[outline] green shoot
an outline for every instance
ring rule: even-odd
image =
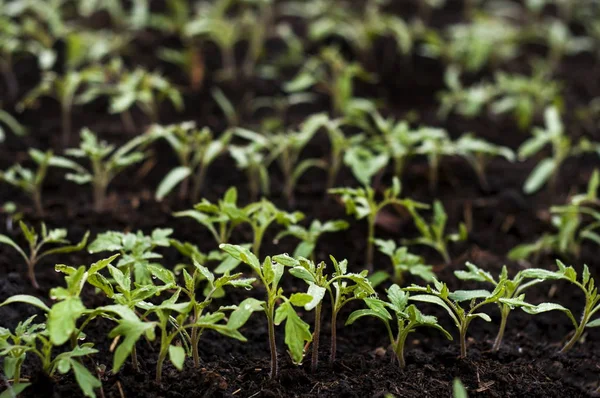
[[[431,265],[426,265],[423,258],[414,254],[410,253],[406,247],[398,247],[394,241],[390,240],[385,241],[380,239],[375,239],[374,242],[382,253],[388,256],[392,262],[394,272],[393,275],[393,282],[401,286],[404,282],[404,274],[408,272],[412,275],[420,278],[428,282],[432,282],[435,277],[435,274]]]
[[[81,166],[73,167],[73,173],[67,174],[66,178],[80,185],[87,184],[91,184],[93,188],[93,196],[94,210],[101,213],[105,210],[107,190],[109,184],[120,173],[130,166],[143,160],[145,156],[144,153],[137,150],[139,146],[147,142],[150,136],[139,136],[131,140],[118,149],[104,141],[99,141],[97,137],[91,130],[84,128],[81,132],[81,142],[79,148],[68,149],[67,154],[74,157],[88,159],[92,167],[88,171]]]
[[[301,257],[308,258],[315,263],[315,253],[318,239],[320,238],[322,234],[336,232],[348,229],[349,225],[346,221],[340,220],[330,221],[323,223],[318,220],[313,220],[313,221],[308,228],[298,225],[289,225],[286,230],[280,232],[274,239],[274,243],[278,244],[281,239],[288,236],[293,236],[301,241],[294,251],[293,256],[295,258]]]
[[[448,242],[454,242],[465,241],[468,237],[468,232],[464,223],[459,224],[459,233],[446,234],[445,230],[447,221],[447,216],[441,201],[435,200],[433,207],[433,214],[432,223],[428,224],[418,212],[418,208],[410,204],[406,206],[411,214],[415,224],[421,235],[420,237],[415,239],[403,240],[403,243],[409,245],[425,245],[437,251],[448,265],[451,261],[447,246]]]
[[[303,257],[293,258],[286,255],[273,256],[275,262],[291,267],[290,272],[293,276],[303,280],[309,285],[308,293],[313,299],[304,307],[308,311],[315,309],[315,318],[311,366],[312,371],[316,372],[318,365],[319,344],[320,338],[322,305],[325,294],[329,293],[332,307],[331,330],[331,346],[330,363],[335,362],[337,339],[337,316],[342,307],[352,300],[363,298],[376,293],[366,277],[367,271],[356,274],[347,272],[347,260],[338,263],[335,258],[331,257],[334,267],[334,272],[330,277],[325,274],[326,263],[322,262],[317,265]]]
[[[220,248],[235,258],[250,266],[259,279],[266,291],[266,301],[260,302],[266,315],[268,326],[268,337],[271,357],[270,368],[270,378],[275,380],[278,376],[278,362],[275,335],[275,325],[279,325],[282,321],[286,321],[285,330],[285,341],[294,363],[300,363],[304,356],[304,348],[306,343],[312,341],[312,336],[309,329],[309,325],[300,318],[295,311],[294,306],[306,306],[314,300],[312,295],[304,293],[295,293],[288,297],[284,296],[283,289],[278,285],[284,273],[284,265],[272,260],[267,256],[262,265],[254,254],[244,247],[221,243]],[[278,301],[281,301],[277,308]]]
[[[371,187],[367,186],[364,188],[336,188],[329,191],[331,194],[340,195],[342,201],[345,205],[347,214],[354,215],[358,220],[366,218],[368,230],[367,239],[367,247],[365,261],[366,265],[369,270],[373,270],[373,259],[374,253],[373,248],[375,237],[375,230],[377,215],[381,210],[389,205],[394,205],[403,206],[409,208],[426,208],[429,206],[414,201],[410,199],[400,199],[401,187],[400,182],[398,178],[394,178],[392,187],[385,190],[381,201],[377,201],[375,197],[375,192]]]
[[[250,195],[250,200],[257,200],[259,193],[268,195],[269,191],[270,178],[269,178],[267,158],[265,152],[269,146],[269,142],[267,138],[258,133],[243,129],[237,128],[235,134],[249,140],[248,144],[244,146],[230,145],[228,149],[231,156],[234,160],[238,169],[244,170],[247,176]]]
[[[158,125],[153,126],[150,134],[165,139],[176,154],[180,165],[169,172],[164,178],[157,189],[156,194],[157,200],[161,200],[167,195],[180,183],[179,197],[183,199],[188,196],[191,181],[191,191],[189,195],[194,202],[198,201],[202,190],[208,168],[215,160],[220,155],[226,150],[231,134],[225,133],[218,139],[214,139],[213,134],[209,128],[197,129],[194,122],[186,122],[175,125],[164,126]]]
[[[24,259],[27,266],[27,275],[33,287],[39,290],[39,285],[36,278],[35,271],[35,267],[40,260],[48,255],[69,253],[82,250],[87,243],[89,232],[87,232],[79,243],[75,245],[71,245],[69,241],[65,239],[67,235],[67,229],[56,229],[48,230],[43,222],[41,225],[40,234],[36,233],[35,229],[26,225],[24,222],[20,221],[19,224],[22,232],[28,243],[28,254],[16,243],[12,239],[5,235],[0,235],[0,243],[13,247],[21,256]],[[45,249],[44,246],[53,244],[58,246],[51,249]]]
[[[408,304],[410,294],[402,290],[398,285],[394,284],[387,291],[388,302],[375,298],[370,297],[362,299],[369,308],[357,310],[351,313],[345,325],[350,325],[360,318],[367,316],[371,316],[380,320],[385,324],[392,347],[401,369],[406,366],[404,353],[406,340],[409,334],[414,332],[418,327],[431,327],[441,331],[448,340],[452,340],[452,336],[438,323],[436,317],[422,314],[416,306]],[[397,334],[394,336],[390,322],[394,319],[389,310],[394,314],[397,325]]]
[[[430,192],[434,192],[437,188],[439,180],[439,170],[441,161],[443,157],[456,155],[456,149],[454,144],[451,140],[446,130],[438,128],[426,127],[422,127],[417,132],[420,137],[421,141],[420,145],[416,148],[415,153],[427,156],[429,167],[429,186]]]

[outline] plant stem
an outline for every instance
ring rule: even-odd
[[[401,332],[400,334],[399,332],[398,338],[395,349],[394,351],[399,363],[400,368],[405,368],[406,364],[404,356],[404,349],[406,340],[408,336],[408,333]]]
[[[462,359],[466,358],[467,354],[466,341],[466,335],[468,324],[462,324],[459,330],[460,337],[460,358]]]
[[[318,366],[319,344],[320,336],[321,316],[322,304],[322,300],[317,306],[315,310],[315,327],[313,337],[312,362],[311,360],[311,372],[316,373]]]
[[[206,176],[207,168],[204,164],[201,164],[198,173],[194,177],[191,195],[193,201],[198,203],[200,194],[202,190]]]
[[[18,82],[15,75],[12,67],[10,57],[5,61],[7,62],[1,61],[0,64],[0,69],[1,69],[5,79],[8,94],[9,98],[14,99],[17,97],[19,88],[18,86]]]
[[[27,274],[30,281],[32,285],[35,289],[39,289],[40,287],[37,281],[34,268],[37,261],[34,257],[27,262],[28,270]]]
[[[139,370],[139,365],[137,355],[137,350],[135,344],[132,346],[131,357],[132,361],[132,365],[135,371],[138,372]]]
[[[586,305],[579,324],[577,327],[573,336],[565,345],[560,351],[561,353],[565,353],[572,349],[575,345],[580,339],[584,332],[590,317],[590,312],[591,306],[587,297],[586,300]]]
[[[431,155],[429,159],[430,166],[429,171],[429,188],[432,193],[436,191],[437,190],[438,180],[438,170],[439,160],[437,155]]]
[[[331,339],[330,356],[329,360],[330,364],[334,363],[336,359],[337,343],[337,311],[334,309],[332,309],[331,328]]]
[[[503,304],[501,310],[501,322],[499,330],[493,346],[492,351],[496,352],[499,351],[503,338],[507,322],[507,319],[510,312],[510,308],[507,304]]]
[[[93,184],[94,196],[94,210],[98,213],[104,212],[105,201],[106,197],[106,193],[107,185],[102,181]]]
[[[39,216],[44,217],[44,210],[42,204],[41,194],[40,189],[36,188],[33,192],[32,194],[32,198],[36,212]]]
[[[259,254],[262,243],[263,237],[266,229],[257,227],[253,228],[254,232],[254,237],[252,249],[254,255],[258,257],[259,257]]]
[[[278,365],[277,350],[275,336],[274,313],[274,303],[267,309],[268,327],[268,331],[270,351],[271,359],[270,368],[270,377],[272,380],[278,378]]]
[[[373,269],[374,247],[375,225],[376,217],[376,213],[368,216],[368,237],[366,255],[366,266],[370,273]]]
[[[71,123],[71,117],[70,104],[63,104],[61,107],[61,112],[62,134],[62,142],[63,148],[66,148],[69,144],[71,133],[72,128]]]

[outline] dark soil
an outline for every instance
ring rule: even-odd
[[[490,352],[500,316],[492,309],[493,324],[475,320],[469,332],[468,359],[458,359],[458,341],[449,342],[434,331],[419,331],[409,339],[406,368],[402,370],[390,362],[385,328],[375,320],[362,319],[350,327],[341,327],[352,308],[347,308],[339,317],[338,362],[328,366],[329,313],[325,310],[321,349],[322,365],[317,374],[310,374],[310,363],[296,368],[285,354],[282,330],[277,330],[282,372],[278,380],[270,381],[266,324],[262,316],[255,315],[242,330],[249,343],[242,343],[208,332],[201,341],[202,368],[194,369],[190,360],[182,373],[166,364],[162,386],[153,382],[158,347],[142,340],[137,346],[142,368],[137,373],[127,364],[119,374],[101,373],[104,397],[211,397],[216,396],[265,397],[293,396],[376,397],[391,394],[400,397],[449,397],[453,379],[459,377],[468,388],[470,397],[586,397],[600,388],[600,333],[591,329],[584,341],[567,354],[557,353],[573,328],[566,317],[554,312],[533,317],[515,310],[511,316],[501,352]],[[460,158],[443,162],[438,192],[433,196],[427,189],[427,164],[424,159],[413,159],[403,178],[403,194],[428,203],[438,198],[445,204],[451,229],[466,218],[471,220],[469,241],[451,247],[452,265],[444,265],[436,253],[416,247],[414,251],[425,256],[451,288],[466,287],[453,277],[453,270],[461,269],[467,260],[497,274],[505,263],[512,274],[531,264],[508,262],[505,254],[517,244],[533,240],[552,229],[547,211],[550,205],[563,203],[570,194],[583,191],[594,167],[600,166],[597,156],[588,156],[565,163],[557,190],[524,197],[520,189],[535,162],[513,163],[495,159],[488,168],[489,191],[481,190],[471,169]],[[64,180],[59,172],[50,172],[44,192],[47,225],[66,227],[73,242],[90,229],[92,236],[105,230],[150,231],[155,228],[174,228],[174,238],[195,243],[206,252],[216,247],[209,233],[193,221],[171,217],[173,211],[191,207],[174,196],[158,204],[152,197],[158,182],[178,162],[164,143],[154,145],[157,162],[133,169],[118,177],[111,186],[109,211],[98,215],[91,210],[91,191]],[[484,117],[469,121],[455,116],[441,123],[435,116],[437,105],[435,94],[443,88],[443,64],[415,55],[409,61],[396,54],[389,60],[389,43],[381,42],[374,49],[374,62],[369,67],[380,75],[380,83],[359,88],[358,96],[384,97],[389,105],[387,113],[400,117],[416,109],[423,124],[445,126],[455,137],[469,130],[492,142],[517,148],[528,135],[518,130],[511,119]],[[28,284],[20,256],[5,246],[0,246],[0,302],[15,294],[31,294],[47,299],[50,288],[63,284],[63,276],[53,270],[55,261],[71,265],[88,264],[100,258],[84,252],[44,259],[37,267],[39,292]],[[11,136],[0,147],[0,170],[27,159],[27,147],[53,148],[60,153],[58,107],[52,100],[43,100],[39,108],[19,116],[31,133],[22,139]],[[566,109],[576,109],[600,94],[600,74],[591,55],[565,59],[557,75],[564,85]],[[220,132],[227,124],[209,94],[212,73],[219,65],[208,64],[204,91],[186,96],[186,111],[180,115],[167,108],[162,110],[162,123],[193,119]],[[353,221],[349,231],[323,236],[316,258],[348,258],[351,270],[362,270],[367,225]],[[297,207],[310,219],[346,218],[343,207],[333,197],[323,201],[325,175],[315,172],[302,179],[297,191]],[[73,132],[86,125],[111,142],[121,143],[129,139],[118,117],[107,116],[106,104],[99,103],[76,109]],[[39,373],[39,364],[33,361],[27,363],[23,373],[34,383],[23,395],[27,397],[77,397],[81,394],[72,376],[50,380]],[[210,169],[204,194],[210,201],[221,197],[229,186],[239,187],[241,202],[247,202],[246,179],[225,156]],[[578,312],[584,300],[571,286],[559,284],[532,289],[527,297],[534,302],[556,301]],[[101,351],[86,363],[111,368],[112,362],[107,335],[112,325],[99,319],[86,329],[87,337]],[[278,86],[254,79],[221,85],[241,107],[247,95],[273,95],[280,92]],[[415,234],[410,219],[390,209],[376,234],[381,237],[398,240]],[[41,221],[24,195],[4,184],[0,186],[0,203],[15,201],[29,222]],[[36,311],[24,305],[12,305],[0,309],[0,325],[10,328]],[[600,275],[597,247],[584,245],[580,260],[565,259],[579,270],[586,262],[597,279]],[[33,62],[24,59],[16,69],[23,93],[40,78]],[[432,17],[438,27],[460,19],[461,9],[453,2]],[[272,232],[266,239],[262,254],[292,252],[295,242],[289,238],[274,246]],[[293,110],[288,117],[294,124],[313,112],[328,109],[325,98],[315,106]],[[9,215],[0,213],[0,232],[25,242]],[[328,143],[323,133],[306,149],[313,156],[328,156]],[[288,208],[280,193],[281,174],[273,169],[272,200],[281,208]],[[156,48],[156,44],[170,40],[148,32],[135,43],[141,49]],[[578,138],[585,130],[567,112],[566,129]],[[174,81],[183,81],[180,73],[141,57],[148,66],[161,66]],[[454,330],[443,312],[424,306],[425,312],[436,315],[449,330]],[[166,250],[163,265],[172,266],[180,258],[171,250]],[[85,292],[86,305],[97,305],[103,301],[90,290]],[[347,170],[338,179],[339,186],[356,184]],[[285,289],[305,289],[303,283],[288,277]],[[554,257],[544,256],[537,266],[554,268]],[[241,292],[231,292],[226,301],[236,303],[244,299]],[[376,269],[389,269],[387,258],[377,256]],[[396,11],[407,17],[416,11],[409,6],[399,6]],[[509,70],[523,69],[525,59],[504,67]],[[244,115],[243,124],[252,126],[258,116]],[[247,231],[240,231],[233,241],[246,242]],[[147,123],[141,113],[133,115],[140,126]],[[389,183],[392,174],[383,176],[382,187]],[[600,139],[598,132],[585,132],[592,138]]]

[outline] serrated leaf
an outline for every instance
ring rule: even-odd
[[[190,176],[191,170],[189,167],[181,166],[170,171],[164,178],[159,185],[156,191],[155,195],[155,199],[159,201],[163,200],[176,186]]]
[[[184,348],[180,346],[170,345],[169,348],[169,359],[176,369],[182,371],[186,356]]]

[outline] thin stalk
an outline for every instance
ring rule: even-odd
[[[135,344],[132,346],[131,357],[132,361],[132,365],[135,371],[138,372],[139,370],[139,364],[137,356],[137,350]]]
[[[336,359],[337,343],[337,311],[334,309],[332,309],[331,326],[331,341],[330,354],[329,363],[332,364],[334,363]]]
[[[468,324],[462,324],[459,330],[460,338],[460,358],[462,359],[466,358],[467,354],[466,341],[466,334],[468,326]]]
[[[508,316],[510,312],[510,308],[505,304],[503,304],[501,310],[501,322],[499,330],[493,346],[492,351],[496,352],[499,351],[503,338],[507,322]]]
[[[39,289],[40,287],[37,281],[34,268],[37,261],[37,260],[34,255],[27,263],[28,270],[27,272],[28,278],[35,289]]]
[[[586,300],[586,305],[579,324],[576,328],[575,332],[571,339],[567,342],[560,352],[565,353],[572,349],[575,345],[581,338],[585,330],[585,327],[589,320],[592,314],[590,313],[591,309],[587,297]]]
[[[311,366],[311,372],[316,373],[318,366],[319,344],[320,334],[321,320],[322,300],[315,309],[315,328],[313,336],[313,344]]]
[[[374,247],[375,226],[376,214],[368,216],[368,236],[366,256],[366,265],[370,273],[373,269]]]
[[[277,350],[275,336],[274,313],[274,302],[267,311],[268,325],[268,330],[270,353],[271,357],[270,368],[270,377],[272,380],[278,378],[278,365]]]
[[[198,173],[194,177],[191,195],[193,201],[198,203],[200,194],[202,190],[206,176],[207,170],[208,167],[204,164],[201,163],[199,167]]]
[[[32,198],[36,212],[39,216],[44,217],[45,213],[42,205],[41,192],[39,187],[37,187],[33,190],[32,194]]]
[[[265,228],[261,228],[257,227],[258,228],[253,228],[254,232],[254,236],[252,249],[255,256],[259,257],[259,254],[262,243],[263,237],[265,232]]]
[[[103,181],[99,181],[93,185],[94,197],[94,210],[99,213],[103,212],[105,207],[106,192],[107,186]]]
[[[432,193],[436,191],[437,190],[438,180],[438,172],[439,160],[437,155],[431,155],[429,158],[430,167],[429,170],[429,188]]]
[[[400,368],[405,368],[406,364],[404,354],[404,349],[406,340],[408,336],[408,333],[401,332],[398,336],[395,349],[394,351],[397,358],[398,359]]]

